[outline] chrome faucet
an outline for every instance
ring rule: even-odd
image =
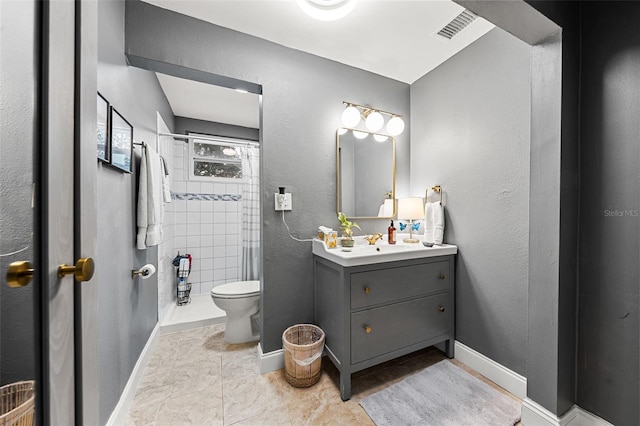
[[[368,241],[369,245],[375,245],[376,241],[383,238],[383,234],[379,233],[376,233],[376,234],[364,237]]]

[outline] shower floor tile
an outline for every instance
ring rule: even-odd
[[[199,294],[191,297],[191,303],[181,306],[174,305],[167,315],[161,326],[162,334],[185,330],[216,324],[221,324],[225,322],[226,315],[224,311],[215,305],[212,300],[210,294]]]

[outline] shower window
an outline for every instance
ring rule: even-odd
[[[232,146],[219,143],[195,139],[191,143],[190,155],[190,180],[209,180],[218,178],[229,179],[243,179],[240,153]]]

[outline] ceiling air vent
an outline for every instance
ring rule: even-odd
[[[470,11],[466,9],[462,12],[436,34],[447,39],[451,39],[460,32],[478,17]]]

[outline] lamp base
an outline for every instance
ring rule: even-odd
[[[402,240],[404,241],[402,242],[407,243],[419,243],[420,241],[420,240],[412,238],[406,238]]]

